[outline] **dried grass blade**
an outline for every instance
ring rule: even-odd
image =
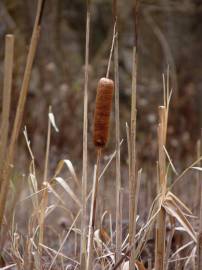
[[[51,110],[48,115],[49,119],[51,123],[51,124],[57,133],[58,131],[59,133],[59,130],[57,126],[55,121],[55,117],[53,113],[52,112]]]
[[[178,249],[177,250],[176,252],[172,254],[171,259],[173,258],[179,253],[185,249],[189,246],[195,243],[193,242],[195,241],[191,241],[182,246]]]
[[[60,173],[63,168],[64,165],[66,165],[73,179],[77,185],[77,187],[81,188],[80,187],[80,184],[77,176],[73,165],[71,161],[67,159],[66,159],[59,161],[59,162],[56,169],[54,177],[57,177]]]
[[[172,193],[173,192],[168,191],[166,197],[168,200],[170,196],[170,198],[172,201],[173,199],[176,205],[179,204],[179,206],[183,208],[187,213],[187,214],[192,215],[192,213],[190,209],[177,197]]]
[[[180,208],[176,205],[174,201],[169,200],[165,200],[163,203],[163,206],[166,212],[178,220],[179,223],[183,226],[186,231],[191,237],[196,243],[196,234],[192,226],[184,215]]]
[[[170,157],[168,152],[167,151],[166,147],[164,145],[163,147],[169,162],[173,171],[176,175],[178,175],[177,170],[176,170],[171,158]]]
[[[79,199],[72,190],[65,180],[61,177],[56,177],[54,178],[60,185],[60,187],[61,185],[64,189],[76,203],[79,207],[82,207],[82,205]]]

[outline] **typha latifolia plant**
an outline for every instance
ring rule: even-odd
[[[39,191],[36,178],[32,179],[34,187],[32,196],[34,213],[29,222],[29,230],[24,254],[21,259],[19,242],[15,239],[14,230],[12,230],[12,240],[16,240],[14,254],[20,255],[16,260],[18,269],[43,269],[42,248],[50,253],[51,261],[49,270],[59,267],[57,263],[59,258],[63,269],[68,268],[64,263],[63,259],[72,260],[75,269],[93,269],[93,261],[94,255],[97,250],[93,245],[96,241],[95,227],[97,222],[96,209],[99,181],[114,157],[116,157],[116,228],[114,232],[110,223],[110,245],[106,245],[96,258],[103,269],[145,269],[140,257],[148,240],[148,236],[156,221],[156,239],[155,270],[169,269],[169,256],[171,240],[166,246],[166,216],[176,219],[191,237],[194,244],[198,241],[199,248],[201,239],[201,224],[199,230],[199,238],[186,217],[192,213],[171,191],[172,187],[186,173],[188,169],[175,179],[173,184],[169,187],[167,181],[169,167],[176,171],[166,149],[166,139],[169,103],[171,95],[169,91],[169,75],[166,84],[164,79],[164,103],[159,109],[158,144],[159,148],[158,157],[158,167],[157,171],[158,185],[157,195],[149,211],[148,220],[137,233],[136,228],[137,206],[141,174],[141,169],[137,174],[136,157],[136,116],[137,110],[136,106],[137,80],[137,11],[138,1],[134,1],[135,39],[133,49],[133,60],[131,106],[131,117],[130,128],[127,124],[127,135],[129,163],[129,233],[122,243],[121,185],[120,164],[120,155],[119,84],[118,47],[118,26],[117,1],[113,0],[114,20],[114,32],[106,76],[100,79],[98,83],[94,117],[93,140],[97,155],[97,162],[95,166],[92,190],[87,195],[87,169],[88,93],[88,86],[90,19],[90,0],[87,0],[86,32],[85,76],[84,93],[83,154],[82,189],[81,199],[74,193],[66,182],[59,175],[64,163],[68,164],[72,178],[80,189],[80,184],[69,161],[63,160],[59,163],[53,178],[48,182],[48,166],[51,131],[51,124],[49,118],[48,127],[47,142],[43,180],[46,185]],[[23,83],[13,130],[5,165],[3,159],[8,139],[8,124],[12,78],[14,36],[6,36],[5,69],[5,76],[3,98],[3,115],[2,120],[1,151],[0,155],[1,189],[0,195],[1,207],[5,208],[5,203],[7,198],[8,180],[11,175],[10,165],[13,161],[29,84],[33,62],[37,46],[43,9],[45,1],[38,1],[38,10],[27,61]],[[77,214],[73,217],[73,221],[57,251],[45,245],[44,240],[44,223],[48,209],[56,205],[48,205],[48,189],[57,197],[58,201],[63,201],[54,189],[55,183],[59,183],[66,191],[79,208]],[[109,139],[110,117],[112,108],[113,96],[115,96],[116,149],[103,171],[100,173],[100,161],[103,150],[106,146]],[[80,232],[76,227],[77,220],[81,214],[81,228],[80,264],[75,250],[75,258],[68,258],[62,249],[70,234]],[[89,232],[87,232],[87,202],[91,197],[91,206],[89,226]],[[114,81],[109,78],[111,58],[114,57]],[[201,250],[199,249],[197,269],[201,269]],[[113,234],[116,235],[116,246],[113,245]],[[197,162],[193,163],[189,168],[193,167],[201,158],[199,153]],[[153,260],[149,262],[149,269],[152,269]],[[26,134],[27,145],[29,149],[29,141]],[[5,212],[1,210],[1,220]],[[190,257],[194,256],[195,252],[191,252]],[[31,153],[33,164],[35,159]]]
[[[89,228],[88,245],[88,256],[87,260],[86,269],[88,270],[92,269],[93,245],[93,239],[95,227],[96,219],[96,209],[98,192],[98,188],[99,172],[100,162],[102,151],[106,145],[109,139],[110,116],[112,109],[112,104],[114,92],[114,81],[108,78],[109,76],[110,67],[114,46],[116,30],[116,23],[114,26],[114,30],[110,55],[107,68],[106,77],[101,78],[98,83],[97,90],[96,100],[95,105],[94,119],[93,128],[93,142],[96,149],[97,160],[96,163],[94,176],[93,187],[93,191],[91,203],[91,208]]]

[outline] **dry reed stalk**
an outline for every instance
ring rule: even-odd
[[[82,205],[81,226],[81,238],[80,257],[80,261],[81,269],[85,269],[86,259],[86,246],[87,224],[87,210],[86,206],[87,202],[86,198],[87,194],[87,169],[88,155],[87,151],[88,137],[87,138],[88,130],[88,98],[89,66],[89,52],[90,30],[90,0],[86,0],[87,9],[86,20],[86,33],[85,54],[85,70],[84,97],[84,105],[83,126],[83,158],[82,179]]]
[[[134,47],[133,50],[133,61],[132,82],[132,95],[131,102],[132,100],[131,109],[131,116],[130,137],[130,155],[129,166],[130,170],[129,179],[129,244],[130,246],[135,242],[136,224],[135,205],[136,199],[135,197],[137,185],[136,180],[136,115],[137,111],[136,106],[136,102],[137,80],[137,58],[136,47]],[[131,270],[135,269],[133,256],[135,251],[135,245],[133,245],[133,247],[131,251],[130,260],[130,268]]]
[[[88,256],[87,257],[86,270],[91,270],[93,266],[92,264],[93,254],[93,246],[94,228],[95,224],[96,206],[96,201],[98,186],[98,168],[100,160],[101,150],[100,150],[97,156],[97,162],[94,169],[93,186],[92,192],[91,209],[90,215],[89,230],[88,239],[87,252]]]
[[[199,229],[197,243],[197,249],[198,253],[196,267],[197,270],[201,270],[202,268],[202,188],[201,173],[202,172],[198,171],[198,181],[200,186],[199,187],[200,196],[199,199],[199,207],[200,205],[199,212]],[[201,155],[202,139],[202,135],[201,133],[201,138],[199,142],[197,154],[198,154],[198,159]],[[201,166],[201,161],[200,164]]]
[[[200,172],[198,169],[196,176],[196,189],[195,191],[197,195],[193,203],[193,207],[197,209],[200,207],[200,194],[201,196],[200,191]],[[196,148],[197,160],[200,158],[201,148],[201,144],[200,139],[199,139],[196,144]],[[199,167],[201,167],[201,160],[198,164]]]
[[[44,241],[44,232],[45,214],[48,203],[48,190],[46,187],[43,191],[41,200],[39,208],[39,234],[38,249],[41,256],[42,254],[42,245]],[[45,160],[44,169],[43,182],[43,186],[45,187],[47,186],[48,168],[49,158],[50,148],[51,130],[51,124],[50,117],[48,117],[47,139],[46,144],[46,149]],[[50,106],[49,109],[49,114],[52,113],[51,108]]]
[[[138,32],[138,28],[137,24],[138,20],[138,8],[139,2],[138,0],[134,0],[134,35],[133,58],[132,57],[133,64],[132,73],[131,108],[131,112],[130,135],[130,151],[129,170],[130,168],[129,177],[129,246],[133,246],[132,247],[130,255],[130,259],[129,266],[131,270],[135,270],[134,258],[135,250],[135,245],[136,223],[136,207],[135,203],[137,202],[137,198],[135,198],[137,191],[136,167],[136,119],[137,111],[136,107],[137,83],[137,60]]]
[[[168,270],[169,268],[169,258],[171,254],[172,248],[172,242],[175,231],[175,221],[173,217],[171,216],[169,217],[170,219],[171,228],[168,239],[167,244],[165,255],[165,270]]]
[[[118,34],[118,23],[117,4],[117,0],[113,0],[114,23],[115,32],[114,34],[115,38],[114,55],[114,66],[115,88],[115,119],[116,141],[116,153],[117,151],[116,158],[116,243],[115,260],[117,261],[120,259],[121,255],[122,233],[122,225],[121,223],[122,219],[122,215],[120,199],[121,185],[121,174],[120,153],[120,123],[119,102],[119,55]]]
[[[13,69],[14,49],[14,35],[8,34],[10,35],[6,35],[5,42],[5,48],[4,77],[3,92],[3,96],[2,109],[3,107],[2,113],[1,134],[0,155],[0,188],[1,190],[2,174],[2,168],[3,166],[6,153],[8,139],[9,123],[10,107],[11,97],[12,81]]]
[[[162,193],[162,200],[163,200],[166,194],[166,161],[166,155],[164,149],[164,147],[166,143],[166,129],[167,119],[166,115],[167,111],[165,106],[160,106],[159,109],[159,114],[160,122],[158,128],[158,138],[159,154],[159,158],[158,162],[159,166],[159,185],[158,194]],[[156,230],[156,237],[155,258],[155,269],[158,270],[164,270],[165,268],[165,264],[164,260],[165,256],[165,246],[166,224],[166,213],[165,211],[162,207],[157,217]]]
[[[12,132],[10,143],[8,148],[8,152],[2,174],[2,182],[0,196],[0,230],[2,226],[3,217],[6,204],[6,200],[8,192],[10,179],[11,175],[11,169],[10,167],[13,162],[18,139],[20,131],[23,115],[25,105],[28,91],[29,84],[31,76],[31,72],[38,42],[40,32],[40,28],[39,20],[42,16],[42,9],[44,0],[38,0],[37,12],[35,22],[32,35],[29,49],[27,59],[23,80],[19,98],[18,100],[18,104]]]

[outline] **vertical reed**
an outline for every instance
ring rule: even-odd
[[[42,9],[44,0],[39,0],[37,7],[37,12],[34,26],[32,35],[29,49],[27,59],[23,80],[19,98],[18,103],[15,119],[10,142],[8,149],[8,153],[6,157],[5,164],[3,168],[2,177],[2,182],[0,196],[0,229],[2,224],[4,212],[6,204],[6,200],[9,187],[9,180],[11,175],[11,171],[10,164],[13,164],[14,156],[21,127],[24,110],[25,105],[29,86],[31,76],[31,72],[37,47],[41,28],[39,19],[42,17]]]
[[[119,63],[118,32],[118,23],[117,4],[117,0],[113,0],[113,6],[115,33],[114,60],[114,65],[115,87],[115,119],[116,141],[116,257],[116,261],[120,260],[121,254],[122,232],[122,223],[121,225],[122,218],[122,214],[121,216],[122,211],[120,211],[121,206],[120,203],[121,179],[121,175],[120,152],[120,125],[119,104]]]
[[[39,211],[39,236],[38,247],[40,255],[42,256],[42,247],[44,240],[44,232],[45,214],[48,202],[48,194],[47,183],[49,159],[50,149],[51,130],[51,123],[49,115],[52,113],[51,107],[49,107],[48,121],[47,134],[46,148],[45,159],[44,170],[43,181],[43,185],[44,191],[43,189],[42,195]]]
[[[101,149],[97,149],[97,160],[94,171],[93,186],[92,194],[91,207],[90,217],[89,228],[88,238],[87,253],[86,270],[91,270],[93,267],[93,262],[92,264],[93,256],[93,240],[95,227],[96,217],[96,207],[98,191],[98,182],[99,174],[98,176],[99,170],[100,161],[101,153]]]
[[[202,172],[198,171],[198,175],[199,189],[199,227],[197,248],[198,254],[197,259],[197,263],[196,268],[197,270],[201,270],[202,268],[202,188],[201,173]],[[202,139],[202,130],[201,133],[201,137],[198,146],[197,153],[198,155],[198,159],[201,155]],[[201,166],[201,161],[200,164]]]
[[[166,155],[164,149],[164,147],[166,143],[166,131],[167,127],[166,126],[167,122],[166,117],[166,107],[164,106],[160,106],[159,109],[159,116],[160,120],[158,128],[158,136],[159,158],[158,163],[159,169],[159,175],[158,194],[162,193],[162,200],[164,199],[166,192],[167,181],[166,178]],[[165,246],[166,224],[166,213],[165,211],[162,207],[157,217],[156,230],[156,239],[155,260],[155,269],[158,270],[164,270],[165,266],[164,260],[165,256]]]
[[[13,69],[14,49],[14,36],[12,35],[6,35],[5,42],[5,52],[4,73],[3,95],[2,108],[3,108],[2,113],[1,134],[0,156],[0,187],[1,189],[2,173],[2,169],[6,153],[8,139],[9,123],[10,107],[11,97],[12,81]]]
[[[90,30],[90,8],[91,2],[90,0],[86,0],[87,11],[86,16],[86,33],[85,54],[85,76],[84,81],[85,79],[84,86],[84,104],[83,125],[83,158],[82,179],[82,205],[81,226],[81,240],[80,255],[80,259],[81,269],[84,269],[86,262],[86,246],[87,224],[87,212],[86,207],[87,199],[86,201],[87,191],[87,170],[88,156],[87,151],[88,139],[87,135],[88,131],[88,99],[89,69],[89,52]]]
[[[138,8],[139,2],[138,0],[134,0],[134,38],[133,55],[132,62],[133,60],[132,78],[132,82],[131,105],[131,112],[130,135],[130,155],[129,166],[130,170],[129,175],[129,245],[133,247],[130,254],[130,261],[129,266],[131,270],[135,270],[134,260],[135,246],[136,223],[136,204],[137,200],[135,196],[137,190],[136,167],[136,117],[137,113],[136,102],[137,96],[136,98],[137,92],[137,60],[138,32],[137,22],[138,16]]]
[[[131,250],[130,263],[130,267],[132,270],[134,269],[134,265],[133,254],[135,249],[134,240],[135,233],[136,229],[135,205],[135,200],[136,200],[135,196],[136,190],[136,111],[137,113],[136,106],[136,83],[137,77],[136,79],[137,73],[136,72],[137,64],[136,53],[136,49],[134,46],[133,53],[133,73],[132,71],[133,76],[132,83],[132,95],[131,116],[130,137],[130,156],[131,160],[129,162],[130,171],[129,180],[129,246],[134,245],[132,251]]]

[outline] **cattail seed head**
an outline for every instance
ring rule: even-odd
[[[112,108],[112,103],[114,88],[114,81],[107,78],[101,78],[98,83],[96,101],[96,105],[95,109],[94,118],[93,137],[94,145],[99,148],[103,148],[106,144],[108,140],[109,134],[110,115]]]

